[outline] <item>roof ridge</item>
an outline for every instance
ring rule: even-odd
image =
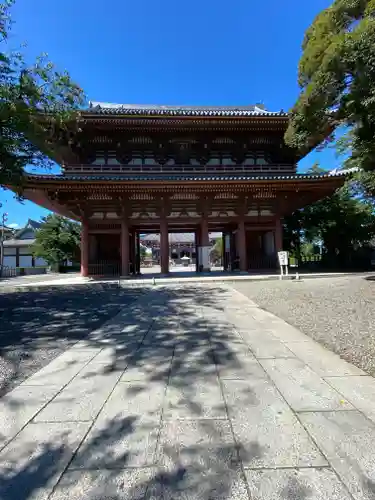
[[[89,101],[89,108],[82,111],[94,114],[124,114],[141,115],[146,114],[163,115],[203,116],[289,116],[282,110],[276,112],[268,111],[263,104],[217,106],[211,105],[155,105],[116,103],[112,103],[96,101]]]

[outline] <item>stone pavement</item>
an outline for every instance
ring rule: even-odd
[[[138,500],[142,499],[183,500],[286,500],[370,500],[375,498],[375,456],[372,449],[375,436],[375,380],[360,370],[342,360],[275,316],[258,308],[255,304],[226,285],[200,284],[151,289],[136,302],[130,304],[101,328],[76,344],[0,400],[0,500],[103,500]]]

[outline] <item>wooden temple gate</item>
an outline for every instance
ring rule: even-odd
[[[196,235],[198,270],[208,270],[209,232],[222,232],[224,236],[224,266],[227,271],[236,267],[243,272],[275,267],[277,251],[283,248],[282,221],[284,216],[331,193],[344,182],[346,173],[296,174],[297,161],[303,156],[285,145],[283,138],[288,122],[288,116],[285,112],[271,113],[258,106],[232,107],[192,107],[109,105],[97,103],[81,113],[65,132],[57,136],[53,157],[62,167],[62,175],[26,175],[23,196],[46,208],[82,222],[81,265],[82,275],[98,274],[99,267],[106,263],[108,273],[116,270],[124,276],[139,272],[139,234],[150,232],[160,234],[160,253],[161,273],[169,273],[169,232],[191,232]]]

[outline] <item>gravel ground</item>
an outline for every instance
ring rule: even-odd
[[[77,285],[78,286],[46,287],[43,291],[7,293],[5,289],[0,291],[0,397],[38,370],[75,343],[116,314],[125,305],[134,300],[142,293],[141,289],[133,290],[107,286]]]
[[[299,282],[287,281],[251,282],[239,282],[232,285],[235,289],[241,292],[255,302],[262,308],[269,311],[295,326],[303,332],[335,352],[348,361],[361,368],[375,377],[375,280],[357,276],[350,277],[309,279]]]

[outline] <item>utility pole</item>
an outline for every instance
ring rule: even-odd
[[[0,267],[1,271],[0,275],[2,276],[3,274],[4,260],[4,236],[5,224],[8,219],[8,213],[4,212],[1,217],[1,234],[0,241],[1,259],[0,263],[1,269]]]

